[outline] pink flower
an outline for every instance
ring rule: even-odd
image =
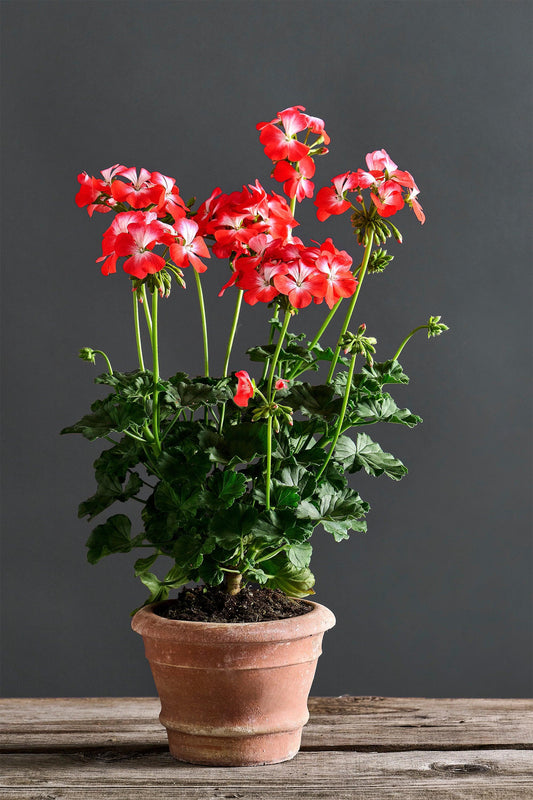
[[[385,150],[381,149],[382,150],[377,150],[367,154],[366,159],[367,166],[369,171],[380,171],[382,172],[386,170],[390,173],[397,169],[397,165],[392,160]]]
[[[198,227],[197,223],[189,219],[180,219],[174,226],[174,231],[177,235],[177,240],[170,244],[169,251],[171,258],[178,267],[187,267],[190,263],[198,273],[206,271],[207,267],[201,260],[199,256],[210,258],[210,254],[206,244],[202,237],[197,235]]]
[[[253,398],[255,390],[254,385],[249,375],[245,370],[242,370],[234,374],[238,381],[238,385],[237,390],[233,398],[235,404],[241,407],[247,407],[248,405],[249,399]]]
[[[281,378],[276,380],[275,385],[275,390],[279,391],[280,390],[287,388],[289,384],[289,380],[281,379]]]

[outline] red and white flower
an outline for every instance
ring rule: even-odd
[[[210,253],[204,240],[201,236],[197,235],[198,229],[198,225],[194,220],[186,219],[180,219],[173,227],[173,234],[177,234],[177,237],[169,247],[169,252],[172,259],[178,267],[187,267],[190,263],[198,273],[206,271],[207,267],[201,260],[200,256],[204,258],[210,258]]]
[[[253,398],[255,391],[255,386],[247,371],[241,370],[234,374],[238,381],[237,389],[233,399],[236,405],[240,407],[247,407],[250,399]]]

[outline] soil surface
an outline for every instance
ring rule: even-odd
[[[262,587],[254,588],[247,585],[236,595],[231,596],[219,587],[207,587],[201,586],[182,590],[178,597],[170,601],[155,612],[161,616],[171,619],[190,621],[230,623],[257,622],[289,618],[310,612],[313,608],[307,602],[287,597],[283,592]]]

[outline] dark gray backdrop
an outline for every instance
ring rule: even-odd
[[[319,161],[317,183],[362,164],[365,152],[383,147],[418,180],[428,220],[422,229],[408,210],[397,218],[406,243],[389,245],[396,258],[386,275],[367,279],[357,316],[379,339],[381,357],[389,357],[404,334],[432,314],[443,314],[452,331],[438,340],[414,339],[402,360],[413,382],[395,394],[426,421],[416,430],[384,428],[378,439],[406,462],[411,472],[401,483],[360,477],[355,484],[372,505],[368,532],[338,545],[322,532],[313,538],[317,599],[336,611],[338,626],[327,635],[314,693],[452,696],[521,696],[530,693],[531,662],[530,457],[530,149],[530,5],[525,2],[397,2],[326,0],[22,1],[2,3],[3,114],[2,133],[3,185],[3,399],[2,691],[4,695],[140,695],[154,693],[140,638],[129,631],[129,613],[146,595],[132,573],[133,558],[113,556],[93,567],[86,563],[84,543],[90,528],[76,517],[77,503],[93,492],[91,463],[100,450],[79,437],[59,437],[58,431],[81,415],[98,393],[92,382],[95,368],[76,359],[80,345],[106,349],[117,369],[135,368],[129,285],[123,273],[104,279],[95,263],[108,217],[90,219],[73,205],[78,171],[94,173],[117,162],[175,175],[184,196],[206,197],[216,185],[228,192],[258,177],[273,188],[254,124],[298,103],[325,120],[332,139],[330,155]],[[201,372],[201,344],[195,292],[176,292],[163,306],[162,370]],[[220,366],[232,297],[215,297],[228,268],[220,261],[206,274],[214,361]],[[311,210],[301,212],[305,239],[330,237],[356,254],[346,216],[318,225]],[[247,367],[243,349],[262,340],[265,308],[244,313],[231,368]]]

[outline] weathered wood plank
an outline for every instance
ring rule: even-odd
[[[513,699],[450,699],[374,698],[341,697],[337,698],[309,698],[310,721],[304,730],[302,750],[342,749],[367,750],[430,750],[496,748],[533,748],[533,700]],[[15,699],[0,700],[0,752],[56,751],[85,748],[109,748],[147,750],[166,750],[166,733],[158,722],[159,702],[157,698],[111,698]]]
[[[204,768],[178,763],[167,754],[132,754],[119,758],[112,752],[108,759],[85,752],[66,754],[12,754],[2,756],[3,767],[0,772],[0,798],[22,800],[78,800],[98,797],[113,800],[146,800],[164,797],[174,800],[224,800],[231,798],[242,800],[298,800],[303,797],[308,800],[397,800],[513,800],[529,800],[533,795],[533,765],[530,752],[510,750],[481,751],[376,753],[300,753],[293,761],[278,765],[250,768]]]

